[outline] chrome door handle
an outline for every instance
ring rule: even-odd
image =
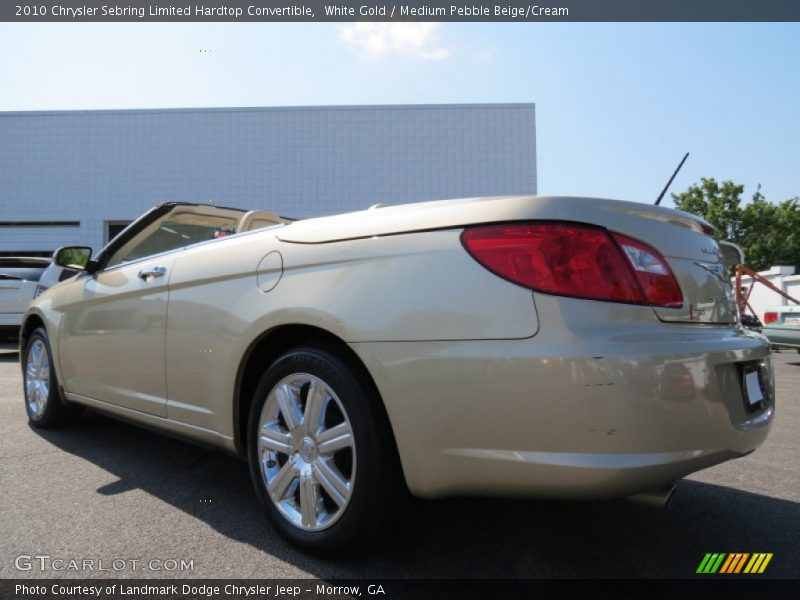
[[[155,266],[157,267],[153,267],[142,269],[138,274],[139,278],[145,281],[149,281],[156,278],[161,277],[166,273],[166,267]]]

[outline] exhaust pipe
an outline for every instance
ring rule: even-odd
[[[671,501],[676,489],[676,485],[669,485],[662,488],[634,495],[627,497],[627,500],[631,501],[637,504],[649,506],[656,508],[666,509]]]

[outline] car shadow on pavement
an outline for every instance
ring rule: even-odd
[[[280,539],[262,514],[253,493],[246,464],[223,453],[198,447],[95,414],[70,428],[34,432],[62,450],[83,458],[119,478],[116,482],[98,488],[97,493],[110,496],[138,488],[201,520],[231,540],[248,544],[321,578],[452,578],[475,577],[499,578],[548,577],[692,577],[705,552],[774,552],[768,575],[775,577],[798,577],[800,504],[731,488],[685,480],[680,482],[671,505],[666,509],[638,505],[628,501],[587,502],[475,499],[412,502],[397,524],[367,551],[324,560],[302,554]]]

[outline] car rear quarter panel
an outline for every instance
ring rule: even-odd
[[[167,324],[167,377],[169,418],[218,431],[226,437],[233,436],[232,407],[238,368],[250,345],[265,333],[283,325],[303,324],[321,328],[348,342],[527,338],[537,333],[538,321],[531,292],[495,277],[472,260],[460,245],[458,229],[321,244],[282,243],[268,232],[235,237],[185,250],[178,258],[170,280],[170,294]]]
[[[433,497],[458,494],[535,495],[554,497],[614,497],[662,486],[688,473],[746,453],[758,446],[767,434],[771,411],[756,416],[745,414],[738,361],[764,361],[768,393],[773,391],[768,346],[761,336],[730,327],[673,325],[659,322],[651,310],[641,307],[539,295],[535,297],[541,321],[540,332],[531,339],[435,342],[371,342],[352,345],[373,374],[392,421],[409,487],[418,496]]]

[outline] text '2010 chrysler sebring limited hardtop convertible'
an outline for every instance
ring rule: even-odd
[[[404,492],[426,498],[465,495],[595,498],[621,497],[660,488],[689,473],[751,452],[765,440],[774,409],[770,348],[762,336],[742,329],[713,228],[700,219],[674,210],[644,204],[584,198],[512,196],[420,203],[299,221],[261,212],[179,203],[160,204],[131,225],[90,261],[90,248],[62,248],[55,262],[77,273],[35,299],[24,320],[21,344],[26,409],[34,427],[59,425],[79,404],[247,456],[257,495],[272,523],[285,537],[308,550],[333,551],[375,532]]]

